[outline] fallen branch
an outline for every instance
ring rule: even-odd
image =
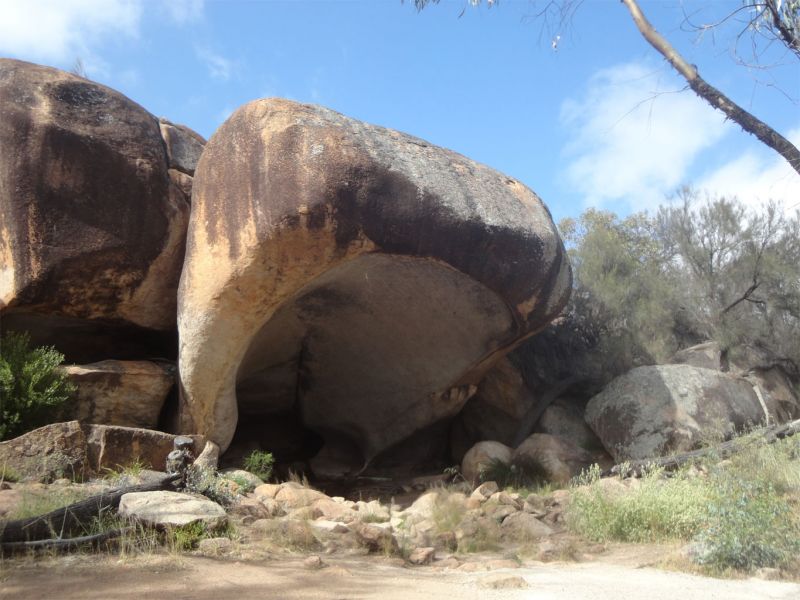
[[[128,493],[163,490],[169,487],[171,483],[179,479],[180,474],[167,474],[147,483],[113,489],[39,516],[0,524],[0,550],[4,550],[7,544],[40,540],[62,539],[64,535],[89,525],[92,519],[98,516],[104,511],[117,508],[122,496]]]
[[[64,539],[59,538],[31,541],[9,542],[3,543],[0,549],[4,553],[35,551],[47,549],[53,549],[62,551],[74,549],[89,544],[96,546],[104,542],[120,537],[124,534],[134,530],[134,526],[125,528],[111,530],[96,534]]]
[[[617,475],[624,477],[640,477],[644,471],[650,468],[662,468],[669,471],[691,462],[710,456],[714,456],[724,459],[745,449],[756,443],[770,444],[790,436],[800,433],[800,419],[785,424],[769,426],[754,434],[751,439],[736,438],[715,446],[666,457],[659,457],[627,463],[619,464],[604,472],[603,476]]]

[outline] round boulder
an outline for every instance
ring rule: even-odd
[[[240,419],[252,425],[278,414],[300,414],[305,426],[360,465],[426,427],[457,415],[488,368],[501,356],[559,314],[569,296],[571,276],[567,258],[550,214],[537,196],[519,182],[457,154],[403,134],[357,121],[320,107],[269,98],[252,102],[237,110],[209,140],[195,172],[187,253],[179,294],[180,372],[186,410],[195,426],[223,448],[228,447]]]
[[[497,461],[504,464],[510,464],[512,456],[512,449],[499,442],[493,441],[483,441],[474,445],[464,456],[461,465],[461,472],[466,481],[473,484],[479,481],[482,472],[494,462]]]

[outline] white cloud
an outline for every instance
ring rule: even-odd
[[[223,81],[228,81],[233,74],[236,68],[236,63],[209,49],[204,47],[197,47],[195,50],[198,58],[205,63],[211,77]]]
[[[161,5],[164,9],[169,17],[178,25],[184,25],[202,19],[204,12],[205,0],[169,0]]]
[[[792,211],[800,207],[800,175],[790,167],[786,160],[769,149],[760,147],[745,152],[740,156],[718,168],[704,174],[697,182],[695,187],[706,190],[715,195],[735,196],[744,203],[758,207],[769,200],[781,201],[786,209]],[[787,139],[800,147],[800,127],[788,132]]]
[[[592,77],[582,98],[566,100],[562,106],[561,121],[572,137],[564,152],[569,164],[563,172],[569,186],[583,195],[586,206],[599,206],[615,202],[627,203],[632,210],[653,208],[664,201],[665,196],[686,180],[688,169],[701,152],[718,142],[727,131],[722,118],[690,92],[674,93],[682,86],[671,77],[664,83],[664,69],[653,70],[640,63],[627,63],[600,71]]]
[[[27,0],[23,2],[3,2],[0,20],[0,53],[27,60],[65,64],[71,64],[78,56],[88,65],[97,59],[93,58],[92,47],[103,39],[121,36],[133,38],[138,37],[142,11],[142,0]]]

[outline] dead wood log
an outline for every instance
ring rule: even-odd
[[[617,475],[625,477],[639,477],[649,468],[661,468],[670,471],[688,463],[710,456],[714,456],[723,459],[750,447],[754,444],[770,444],[800,432],[800,419],[780,425],[775,425],[764,428],[745,439],[739,438],[726,441],[719,445],[674,455],[630,462],[616,465],[601,475],[606,476]]]
[[[85,530],[92,520],[103,512],[118,507],[121,497],[127,493],[162,490],[168,488],[170,484],[180,478],[180,474],[167,474],[147,483],[113,489],[39,516],[30,518],[0,523],[0,549],[5,549],[6,544],[39,540],[61,539],[73,532]]]
[[[11,542],[4,543],[0,546],[0,550],[3,554],[54,549],[60,551],[72,550],[87,545],[96,546],[100,544],[120,537],[124,534],[135,530],[135,527],[128,527],[124,528],[110,530],[96,534],[81,536],[73,538],[58,538],[42,540]]]

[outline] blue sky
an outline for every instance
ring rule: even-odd
[[[328,106],[349,116],[407,132],[462,153],[522,180],[543,198],[557,219],[574,216],[589,205],[624,212],[653,208],[683,183],[756,203],[775,197],[792,209],[800,204],[800,178],[776,155],[682,89],[684,85],[638,34],[623,5],[615,0],[586,0],[566,27],[534,17],[545,2],[503,0],[495,8],[465,6],[465,0],[444,1],[417,14],[412,3],[395,0],[266,1],[205,0],[0,0],[0,54],[71,70],[79,57],[91,78],[120,90],[156,115],[186,124],[207,137],[240,105],[259,97],[279,96]],[[750,69],[737,66],[731,56],[734,22],[699,37],[681,27],[686,13],[697,23],[708,23],[742,4],[737,1],[641,0],[642,8],[653,23],[709,80],[795,142],[800,144],[800,61],[774,46],[761,58],[777,68]],[[555,35],[560,35],[556,51],[551,47]]]

